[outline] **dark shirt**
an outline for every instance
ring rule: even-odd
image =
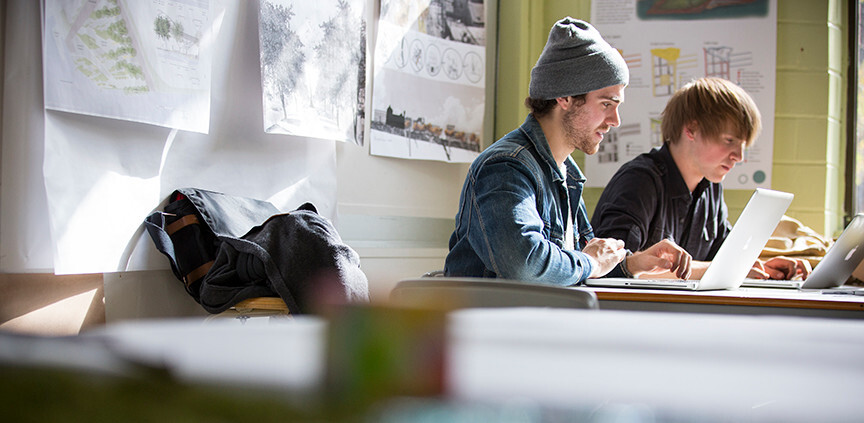
[[[623,165],[612,178],[604,190],[595,209],[591,222],[596,237],[622,239],[630,251],[641,251],[668,237],[690,253],[694,260],[711,261],[731,229],[721,184],[702,179],[691,195],[666,145],[636,157]]]

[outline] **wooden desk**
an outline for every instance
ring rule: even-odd
[[[785,289],[757,288],[742,288],[735,290],[697,291],[686,291],[655,289],[580,287],[596,293],[601,309],[616,310],[661,311],[733,314],[762,314],[864,319],[864,295],[851,295],[823,294],[819,291],[801,291]]]

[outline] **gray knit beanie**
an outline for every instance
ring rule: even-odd
[[[551,29],[546,45],[531,73],[531,80],[529,86],[529,97],[536,99],[552,99],[583,94],[610,86],[629,83],[629,71],[621,54],[604,40],[596,29],[587,22],[567,17],[557,22]]]

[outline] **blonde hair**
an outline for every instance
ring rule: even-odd
[[[693,80],[674,93],[661,115],[661,129],[664,142],[673,143],[677,142],[685,125],[695,123],[704,136],[710,138],[717,138],[725,131],[730,130],[734,131],[733,135],[745,140],[745,145],[749,148],[761,130],[761,115],[754,101],[741,87],[725,79],[713,77],[706,77]]]

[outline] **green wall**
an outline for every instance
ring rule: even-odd
[[[846,54],[847,20],[846,0],[780,0],[778,5],[777,70],[772,188],[795,193],[795,199],[786,214],[831,237],[843,228],[843,206],[846,108],[845,77],[849,59]],[[567,15],[590,21],[590,0],[499,0],[498,5],[498,57],[496,83],[495,138],[502,136],[522,123],[527,112],[522,103],[528,92],[530,70],[543,48],[549,29],[555,21]],[[733,219],[738,217],[752,190],[728,190],[725,196]],[[584,196],[591,214],[603,188],[588,188]],[[584,155],[579,151],[573,155],[579,165],[584,164]]]

